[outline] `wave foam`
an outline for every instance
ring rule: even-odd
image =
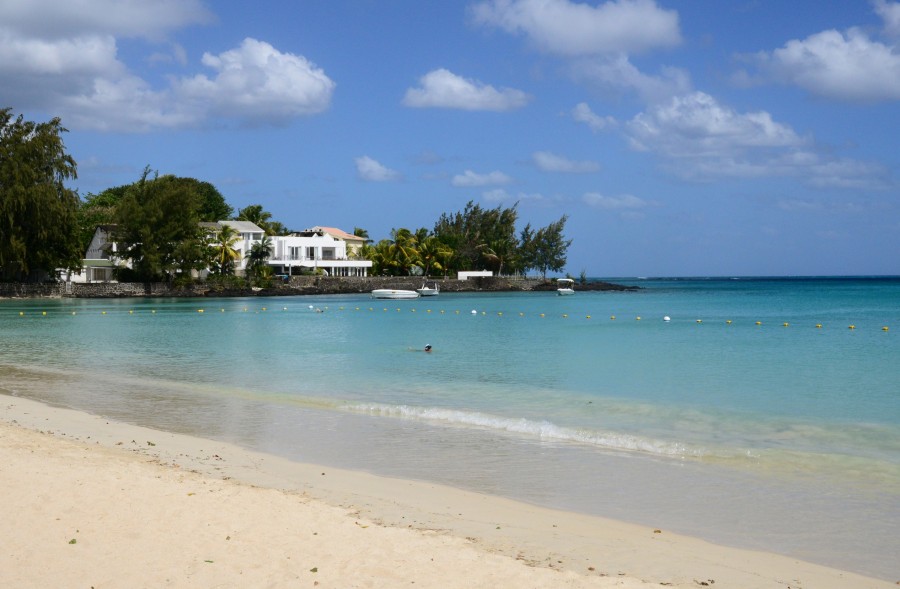
[[[688,449],[685,445],[620,433],[570,428],[557,425],[551,422],[498,416],[479,412],[442,408],[415,407],[407,405],[357,404],[343,406],[341,409],[371,415],[439,423],[451,426],[474,427],[522,435],[537,438],[543,441],[569,442],[589,445],[604,449],[634,451],[669,457],[702,457],[706,453],[699,449]]]

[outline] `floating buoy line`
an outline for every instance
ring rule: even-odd
[[[75,316],[80,313],[83,317],[88,311],[67,310],[51,311],[44,310],[24,311],[17,311],[19,317],[28,317],[32,316],[47,317],[58,315],[64,315]],[[111,311],[100,309],[90,313],[105,316],[112,314],[124,314],[135,316],[158,313],[156,309],[132,309]],[[285,306],[280,308],[281,313],[299,310],[304,312],[313,311],[320,314],[330,310],[328,306],[318,307],[310,305],[303,308],[296,307],[292,308]],[[256,309],[247,307],[231,310],[221,307],[217,308],[220,314],[232,312],[243,313],[255,313],[268,312],[270,308],[263,306]],[[447,314],[460,315],[462,310],[457,309],[449,311],[442,309],[435,310],[428,308],[423,311],[428,316],[435,312],[443,316]],[[365,311],[374,312],[376,307],[364,307],[356,306],[349,309],[344,306],[340,306],[335,309],[340,312],[346,311],[359,312]],[[543,313],[532,313],[531,315],[542,319],[555,316],[561,319],[569,319],[570,313],[549,314]],[[468,312],[469,315],[486,317],[488,311],[473,309]],[[399,307],[392,309],[384,307],[377,309],[383,312],[393,310],[400,314],[405,310]],[[665,324],[675,323],[670,316],[666,315],[658,319]],[[205,308],[190,309],[190,313],[201,314],[207,313]],[[703,318],[697,318],[692,321],[697,325],[704,325],[708,323]],[[496,317],[502,319],[507,316],[506,311],[496,311]],[[819,330],[825,329],[825,325],[821,323],[816,323],[810,326]],[[846,326],[849,331],[856,331],[857,327],[856,323],[851,323]],[[727,319],[722,323],[727,326],[736,325],[732,319]],[[519,312],[514,315],[520,318],[527,318],[528,314],[524,312]],[[879,329],[883,332],[890,332],[889,325],[882,325]],[[792,326],[791,322],[783,321],[780,326],[787,328]],[[763,321],[758,320],[752,323],[759,328],[764,325]],[[633,319],[637,322],[642,322],[643,316],[635,315]],[[593,315],[589,313],[584,315],[584,320],[591,320]],[[617,315],[609,315],[609,321],[616,321]],[[417,314],[417,308],[411,307],[408,312]],[[184,312],[180,309],[173,312]]]

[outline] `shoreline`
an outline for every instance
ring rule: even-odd
[[[122,574],[133,575],[136,584],[251,586],[261,583],[318,582],[323,586],[345,586],[367,574],[371,587],[414,583],[418,586],[504,586],[639,587],[647,586],[696,587],[703,584],[748,589],[770,587],[888,587],[896,584],[773,554],[726,547],[648,527],[540,507],[437,485],[294,462],[224,443],[115,422],[93,415],[5,395],[0,398],[0,450],[5,467],[0,471],[4,535],[11,547],[0,558],[0,581],[3,585],[46,586],[55,584],[43,575],[70,570],[59,579],[103,586],[97,579],[109,574],[112,586],[123,584]],[[145,552],[181,563],[164,572],[130,562],[111,564],[109,550]],[[265,510],[239,531],[225,533],[236,542],[209,535],[210,526],[226,526],[252,508]],[[288,519],[301,528],[320,527],[315,540],[283,527]],[[182,505],[209,488],[203,508],[191,512]],[[284,554],[308,552],[300,565]],[[95,577],[86,576],[95,566],[112,569]],[[197,556],[197,547],[218,558]],[[29,538],[22,536],[20,526],[29,526]],[[249,543],[250,528],[261,536]],[[125,515],[136,518],[122,528]],[[127,506],[141,505],[132,515]],[[264,511],[277,504],[280,511]]]

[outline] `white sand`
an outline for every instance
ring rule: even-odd
[[[131,426],[14,397],[0,395],[0,587],[33,588],[190,587],[615,587],[816,588],[885,588],[897,585],[780,556],[719,546],[660,530],[538,507],[434,485],[294,463],[221,443]]]

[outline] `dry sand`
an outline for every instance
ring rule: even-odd
[[[227,444],[128,425],[19,398],[0,396],[0,587],[32,588],[199,587],[541,587],[814,588],[885,588],[897,585],[776,555],[724,547],[661,530],[548,509],[426,483],[392,479],[282,460]]]

